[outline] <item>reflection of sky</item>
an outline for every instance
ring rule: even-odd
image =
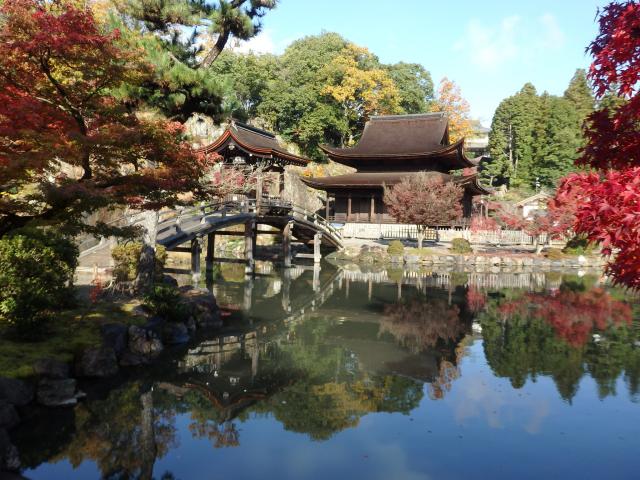
[[[253,478],[276,478],[317,479],[360,478],[381,479],[476,478],[481,471],[483,478],[539,478],[544,476],[578,478],[636,478],[640,464],[638,405],[631,403],[625,394],[599,401],[595,383],[585,376],[571,406],[560,398],[552,381],[542,377],[518,390],[513,389],[507,379],[495,378],[486,364],[480,342],[476,342],[461,363],[462,376],[455,381],[443,400],[431,401],[426,394],[421,405],[409,415],[381,413],[370,414],[361,419],[358,427],[339,432],[327,441],[311,441],[307,435],[285,431],[281,423],[271,417],[254,417],[239,425],[240,447],[213,450],[209,441],[193,439],[188,431],[189,415],[181,416],[176,423],[180,432],[179,447],[156,462],[156,477],[169,470],[179,478],[220,478],[222,471],[236,479]]]

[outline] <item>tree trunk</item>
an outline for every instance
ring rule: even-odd
[[[423,242],[425,234],[423,230],[418,229],[417,236],[418,249],[422,249]]]
[[[535,248],[535,254],[538,255],[540,254],[544,246],[540,241],[540,235],[536,235],[535,238],[535,244],[534,242]]]
[[[216,60],[223,50],[229,38],[230,34],[229,30],[224,30],[218,37],[215,44],[212,48],[207,54],[201,65],[206,68],[210,67],[212,63]]]
[[[154,283],[155,269],[155,246],[157,234],[158,213],[154,211],[142,212],[142,225],[144,229],[142,240],[142,248],[138,264],[138,271],[134,286],[136,293],[146,293],[150,291]]]
[[[153,410],[153,395],[152,391],[148,391],[141,396],[142,409],[141,414],[140,436],[141,450],[141,464],[140,480],[153,480],[153,470],[157,454],[155,438],[155,430]]]

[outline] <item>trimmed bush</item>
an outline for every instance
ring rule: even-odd
[[[155,285],[151,291],[144,299],[144,304],[150,311],[154,315],[159,316],[169,321],[178,322],[186,322],[190,316],[190,312],[188,307],[181,296],[179,291],[174,287],[166,285]]]
[[[459,254],[471,253],[473,251],[470,243],[467,239],[461,238],[454,238],[451,243],[451,249],[450,247],[451,252]]]
[[[387,253],[390,255],[397,256],[402,256],[404,253],[404,246],[401,241],[397,240],[392,240],[394,241],[391,241],[387,249]]]
[[[138,270],[138,264],[142,247],[142,243],[138,242],[131,242],[129,243],[121,244],[114,247],[111,254],[115,264],[113,274],[116,282],[123,282],[134,281],[137,276]],[[162,271],[167,257],[166,249],[161,246],[156,246],[156,264],[155,273],[157,278],[160,279],[162,275]]]
[[[595,245],[591,243],[583,236],[575,236],[569,240],[566,245],[562,250],[563,253],[576,256],[581,255],[588,255],[592,254],[595,249]]]
[[[560,248],[548,248],[545,253],[546,258],[553,261],[558,260],[562,260],[565,256]]]
[[[0,239],[0,323],[9,326],[19,337],[32,338],[42,334],[42,328],[53,312],[72,305],[74,296],[72,286],[74,272],[77,265],[78,249],[72,241],[58,234],[34,229],[23,229]]]

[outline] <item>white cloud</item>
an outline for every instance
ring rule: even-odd
[[[565,42],[565,36],[559,25],[555,16],[547,13],[539,17],[534,22],[525,22],[521,17],[514,15],[503,18],[499,24],[493,26],[484,24],[479,19],[473,19],[468,23],[463,35],[453,46],[453,51],[465,53],[470,63],[482,70],[497,72],[502,67],[515,61],[530,62],[538,55],[544,53],[545,49],[562,47]]]
[[[538,21],[542,24],[543,32],[541,39],[542,46],[547,47],[552,47],[556,48],[562,46],[565,42],[565,36],[558,24],[555,16],[547,13],[540,17]]]
[[[241,53],[247,53],[252,52],[257,54],[272,53],[276,53],[276,46],[270,31],[268,30],[263,30],[256,36],[246,41],[234,39],[230,42],[230,50]]]

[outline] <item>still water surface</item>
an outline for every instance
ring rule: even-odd
[[[272,478],[320,479],[595,478],[640,478],[640,310],[637,300],[599,284],[597,277],[553,274],[424,274],[396,271],[362,273],[325,266],[318,272],[293,269],[286,277],[277,273],[259,276],[247,284],[237,266],[226,265],[212,286],[226,317],[224,333],[193,340],[192,344],[170,351],[150,370],[132,371],[109,385],[87,386],[88,399],[73,409],[46,412],[22,427],[16,440],[29,479],[153,478],[157,479]]]

